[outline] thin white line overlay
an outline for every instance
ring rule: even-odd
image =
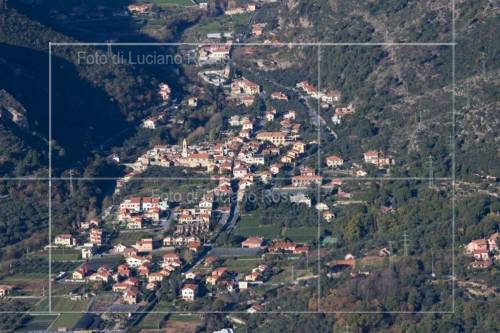
[[[275,46],[279,47],[288,46],[451,46],[455,44],[452,42],[362,42],[358,43],[348,42],[339,42],[335,43],[321,42],[288,42],[252,43],[233,42],[232,45],[237,46]],[[111,43],[101,42],[92,42],[88,43],[82,42],[51,42],[51,45],[56,46],[106,46],[110,45],[125,46],[191,46],[214,45],[228,45],[224,43],[211,42],[207,43],[194,42],[190,43],[160,43],[122,42]]]
[[[361,177],[325,176],[322,179],[327,180],[339,179],[347,181],[423,181],[428,181],[432,180],[439,181],[452,181],[453,177]],[[122,179],[122,177],[79,177],[75,176],[71,177],[31,177],[0,177],[0,181],[63,181],[116,181]],[[202,177],[170,177],[166,176],[156,177],[146,177],[136,176],[128,180],[130,181],[141,181],[164,180],[196,181],[208,180],[211,181],[217,181],[217,179],[208,176]],[[279,181],[284,180],[291,180],[293,176],[288,177],[274,177],[271,179]]]
[[[318,275],[317,298],[317,312],[321,312],[321,241],[321,215],[319,211],[317,211],[318,220],[317,235],[317,265]],[[318,137],[318,146],[317,161],[318,175],[322,176],[321,169],[321,106],[320,99],[318,99],[317,104],[317,115]],[[317,45],[317,56],[317,89],[318,95],[321,91],[321,46]],[[317,185],[317,194],[318,200],[321,200],[321,186]]]
[[[456,0],[452,0],[452,44],[451,48],[452,52],[452,97],[452,149],[452,268],[451,266],[452,274],[452,312],[455,313],[455,309],[456,301],[455,297],[456,293],[456,287],[455,282],[456,278],[455,271],[455,239],[456,217],[456,144],[456,106],[455,102],[456,94],[456,27]]]
[[[49,42],[49,188],[48,192],[49,212],[49,225],[48,229],[49,245],[49,280],[48,291],[49,295],[48,300],[48,306],[49,312],[52,312],[52,53],[52,46]]]

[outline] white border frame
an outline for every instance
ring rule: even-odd
[[[442,46],[450,46],[452,50],[452,154],[452,177],[434,177],[433,180],[452,181],[452,276],[455,277],[455,150],[456,141],[455,116],[455,37],[454,33],[455,29],[454,6],[453,7],[453,32],[452,36],[453,42],[449,43],[232,43],[237,46],[269,46],[273,47],[292,46],[306,46],[317,47],[318,52],[317,67],[318,92],[321,90],[321,46],[429,46],[433,47]],[[52,50],[52,46],[106,46],[110,45],[125,46],[189,46],[212,45],[221,45],[225,43],[127,43],[77,42],[73,43],[65,42],[49,42],[49,177],[43,178],[49,180],[49,246],[52,242],[52,214],[51,191],[52,180],[70,180],[70,177],[52,177],[52,171]],[[320,305],[321,293],[321,276],[318,276],[317,297],[317,311],[260,311],[259,314],[313,314],[317,315],[326,314],[448,314],[455,313],[455,279],[451,279],[452,289],[452,311],[321,311]],[[51,247],[49,247],[49,311],[36,313],[42,314],[87,313],[93,313],[97,314],[108,313],[126,314],[130,312],[112,311],[52,311],[52,283],[51,279],[52,273],[52,255]],[[392,181],[405,180],[409,181],[424,180],[430,180],[430,177],[337,177],[343,180],[362,181]],[[133,313],[184,314],[249,314],[245,311],[138,311]],[[318,100],[317,108],[318,120],[318,174],[321,174],[321,126],[319,120],[321,113],[320,101]],[[116,180],[121,177],[71,177],[75,180]],[[137,177],[137,180],[175,179],[179,180],[192,179],[184,177]],[[321,262],[321,246],[317,246],[318,273],[320,272]],[[321,233],[321,217],[318,213],[318,245]],[[210,177],[195,177],[195,179],[210,179]],[[318,185],[318,195],[321,195],[321,187]],[[30,179],[40,179],[35,176]],[[290,179],[284,177],[276,179]]]

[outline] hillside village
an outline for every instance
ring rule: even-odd
[[[182,41],[160,48],[178,56],[182,63],[158,70],[158,77],[146,84],[148,68],[134,79],[142,87],[151,87],[140,97],[148,107],[139,108],[127,96],[118,102],[139,110],[127,119],[126,128],[110,137],[105,144],[88,144],[89,160],[98,160],[88,171],[73,161],[59,142],[53,143],[54,159],[64,166],[50,170],[49,230],[36,230],[48,239],[19,251],[5,250],[13,259],[5,262],[0,281],[0,302],[34,314],[57,313],[43,329],[49,331],[140,331],[239,333],[262,326],[269,331],[278,331],[263,314],[282,313],[290,328],[300,313],[336,314],[327,330],[350,331],[347,313],[360,311],[388,313],[448,313],[451,301],[455,307],[455,285],[469,299],[495,299],[499,289],[491,286],[500,259],[498,233],[487,227],[463,227],[475,218],[494,226],[500,215],[493,186],[477,186],[476,191],[489,197],[456,207],[457,194],[471,183],[452,181],[447,172],[455,162],[447,150],[453,141],[434,118],[423,122],[421,110],[433,104],[437,91],[419,93],[426,74],[431,82],[442,73],[422,73],[421,63],[410,69],[399,66],[395,49],[374,47],[374,60],[362,52],[353,57],[366,60],[367,68],[358,68],[333,57],[337,46],[309,46],[309,34],[303,43],[289,43],[296,28],[311,29],[311,16],[295,22],[270,16],[302,10],[314,12],[315,5],[270,0],[213,2],[203,1],[139,1],[117,6],[102,5],[87,13],[84,1],[67,12],[52,8],[47,16],[64,27],[74,21],[77,34],[82,21],[108,22],[111,30],[116,21],[142,27],[129,38]],[[0,90],[0,120],[27,130],[26,110],[4,90]],[[407,83],[399,81],[406,70],[417,77],[413,92],[391,100]],[[356,88],[348,76],[367,71],[366,87]],[[18,199],[6,187],[0,189],[0,203]],[[389,114],[387,104],[394,103],[411,114]],[[118,52],[111,43],[122,39],[109,32],[107,53]],[[425,125],[447,138],[426,137]],[[319,71],[338,70],[336,66],[347,72],[334,77]],[[404,132],[409,118],[414,118],[415,131]],[[180,29],[170,32],[166,20],[176,21]],[[371,29],[355,31],[361,35],[380,28],[378,20]],[[438,154],[444,165],[436,165],[430,153]],[[429,153],[428,160],[415,162],[415,156]],[[113,87],[105,75],[107,93],[122,86]],[[435,50],[424,65],[441,56]],[[417,54],[409,63],[411,67],[423,55]],[[489,181],[499,182],[497,177],[480,175]],[[90,137],[95,133],[93,127],[84,133]],[[436,103],[435,107],[446,110],[450,107]],[[367,100],[377,111],[368,111]],[[342,47],[347,58],[354,54]],[[345,5],[329,4],[336,10]],[[342,33],[343,23],[334,26]],[[18,229],[24,230],[24,216]]]
[[[56,248],[70,248],[80,251],[80,258],[86,261],[70,272],[59,272],[58,284],[89,284],[117,295],[115,302],[131,306],[121,309],[137,310],[148,306],[158,290],[174,277],[179,284],[176,305],[177,309],[189,309],[189,303],[227,293],[243,293],[245,301],[240,305],[249,312],[259,311],[266,303],[266,298],[256,298],[250,290],[261,285],[274,288],[273,277],[281,271],[269,266],[269,257],[277,254],[297,260],[317,256],[317,240],[295,242],[287,238],[264,237],[250,234],[239,242],[239,248],[213,248],[220,236],[238,225],[249,189],[261,184],[283,192],[292,205],[302,205],[317,212],[318,218],[330,224],[336,219],[331,207],[323,203],[313,203],[307,193],[311,189],[333,190],[341,198],[349,199],[351,195],[342,189],[342,179],[322,176],[321,169],[342,170],[357,177],[368,175],[361,165],[371,165],[383,170],[394,164],[393,158],[380,151],[366,151],[361,161],[348,163],[352,158],[337,155],[325,156],[321,164],[304,164],[303,159],[322,144],[316,139],[304,140],[303,123],[313,121],[291,109],[285,112],[273,108],[267,109],[256,116],[245,115],[243,111],[265,95],[285,107],[291,96],[282,91],[265,91],[261,84],[242,76],[229,78],[232,50],[232,43],[198,46],[195,51],[198,57],[199,79],[205,84],[223,87],[227,102],[242,109],[244,115],[233,115],[227,118],[224,131],[218,140],[190,143],[185,138],[177,145],[160,144],[152,147],[126,166],[129,172],[116,181],[114,196],[122,200],[100,217],[81,222],[78,228],[56,236],[52,246]],[[192,200],[180,199],[173,200],[163,195],[144,196],[128,192],[128,187],[139,181],[152,168],[181,169],[192,170],[195,175],[209,180],[209,185]],[[353,105],[343,107],[339,105],[341,92],[320,91],[307,81],[301,81],[291,88],[299,98],[319,101],[322,108],[333,108],[332,122],[337,123],[343,118],[355,112]],[[228,260],[212,254],[227,252],[255,256],[255,265],[244,270],[234,270],[224,264]],[[142,128],[153,130],[169,123],[171,114],[157,114],[142,121]],[[137,239],[134,243],[117,241],[123,235],[141,234],[150,230],[161,231],[153,236]],[[172,89],[165,83],[161,83],[157,92],[163,101],[169,102]],[[95,258],[119,258],[116,264],[93,265]],[[196,112],[201,97],[191,96],[185,104]],[[317,274],[310,269],[302,272],[304,281],[317,279]],[[110,156],[113,163],[122,163],[117,156]],[[141,193],[150,191],[146,186]]]
[[[385,175],[390,175],[390,167],[397,163],[391,155],[381,150],[366,150],[362,157],[333,155],[320,156],[320,163],[305,163],[310,152],[320,150],[321,143],[314,132],[319,130],[317,121],[324,109],[329,111],[332,125],[338,126],[357,111],[352,104],[345,106],[340,103],[342,92],[320,90],[308,81],[301,81],[284,91],[265,91],[261,83],[232,73],[231,63],[234,47],[230,40],[223,43],[201,45],[192,50],[197,57],[196,67],[200,86],[193,90],[204,91],[203,84],[222,88],[227,102],[243,111],[225,119],[224,130],[217,140],[190,142],[185,138],[178,144],[158,144],[144,152],[134,161],[125,164],[128,172],[115,183],[114,197],[120,200],[101,216],[80,222],[77,228],[55,236],[51,246],[53,251],[66,249],[76,251],[82,263],[71,271],[56,272],[55,284],[91,287],[92,293],[75,294],[70,297],[89,297],[97,299],[100,292],[109,293],[108,308],[133,313],[147,309],[152,303],[165,301],[164,289],[171,289],[169,280],[174,282],[172,305],[175,310],[210,309],[208,301],[229,294],[242,294],[234,308],[251,313],[262,311],[269,302],[276,288],[289,285],[317,283],[318,274],[308,262],[318,260],[318,237],[312,237],[307,241],[297,242],[285,237],[267,237],[251,234],[231,246],[219,246],[221,235],[242,224],[241,215],[249,190],[260,184],[282,192],[290,203],[314,211],[318,218],[312,223],[334,223],[336,216],[330,203],[314,202],[308,192],[315,189],[330,192],[348,204],[353,198],[350,192],[343,190],[343,180],[335,175],[350,175],[360,179],[368,175],[367,168],[374,167]],[[189,200],[183,195],[175,199],[162,195],[144,195],[129,192],[128,188],[138,182],[152,168],[191,170],[198,177],[210,180],[201,193]],[[140,127],[153,131],[176,121],[170,113],[165,112],[146,117]],[[281,108],[267,107],[257,115],[246,115],[244,111],[266,96]],[[286,107],[291,98],[302,100],[313,115],[308,115]],[[161,83],[156,93],[164,103],[171,103],[172,88],[166,83]],[[287,262],[287,258],[308,264],[294,274],[294,266],[277,269],[275,260]],[[191,95],[181,104],[195,112],[203,103],[202,96]],[[246,260],[249,255],[254,266],[231,267]],[[128,9],[139,14],[150,9],[143,5]],[[251,8],[228,10],[225,15],[236,15]],[[114,163],[123,163],[116,154],[108,158]],[[347,254],[348,266],[353,268],[354,256]],[[253,35],[261,36],[262,32],[254,26]],[[284,282],[280,276],[284,274],[292,274]],[[146,187],[140,193],[154,191]],[[369,273],[360,271],[352,277]]]

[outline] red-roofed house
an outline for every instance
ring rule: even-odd
[[[285,93],[279,92],[273,92],[271,95],[271,99],[276,100],[283,100],[287,101],[288,99],[287,95],[283,94]]]
[[[137,287],[139,284],[139,280],[133,276],[122,282],[116,283],[112,286],[112,291],[115,292],[123,292],[132,286]]]
[[[344,161],[340,156],[335,155],[331,155],[326,158],[326,165],[331,168],[338,167],[343,165]]]
[[[138,301],[139,295],[139,291],[137,287],[128,287],[124,293],[123,295],[123,299],[124,303],[131,304],[136,304]]]
[[[484,249],[478,249],[473,252],[473,255],[476,260],[485,260],[489,259],[489,255],[488,250]]]
[[[309,246],[305,245],[298,245],[294,248],[293,253],[296,254],[307,254],[309,251]]]
[[[279,132],[261,132],[257,133],[256,138],[260,141],[268,141],[272,143],[277,146],[279,146],[285,144],[286,138],[286,133],[277,131]]]
[[[131,273],[130,269],[126,264],[122,264],[118,266],[117,269],[118,276],[123,277],[130,277]]]
[[[66,234],[62,234],[55,237],[54,241],[54,245],[58,246],[71,247],[75,246],[76,245],[76,241],[74,237],[70,234],[68,233],[64,233]]]
[[[152,3],[143,3],[141,4],[132,4],[128,5],[127,9],[132,13],[136,13],[143,14],[147,12],[152,9],[153,5]]]
[[[292,177],[292,186],[297,187],[307,187],[313,184],[321,184],[322,180],[322,178],[323,177],[314,175],[315,176],[308,176],[298,175],[300,176],[296,176]]]
[[[211,275],[206,278],[206,280],[207,284],[214,285],[219,281],[221,280],[221,279],[226,273],[228,271],[226,267],[220,267],[212,271]]]
[[[77,280],[83,280],[89,273],[89,269],[87,265],[88,264],[84,264],[80,266],[73,272],[72,277],[72,279]]]
[[[306,81],[302,81],[296,84],[297,88],[301,88],[302,89],[309,95],[313,96],[317,96],[318,92],[316,87],[308,82]]]
[[[201,248],[201,242],[199,241],[192,241],[188,242],[187,246],[189,250],[196,252]]]
[[[181,295],[182,293],[182,299],[188,301],[194,301],[194,300],[197,295],[198,289],[198,285],[196,284],[185,284],[182,288]]]
[[[151,238],[143,238],[145,239],[140,239],[134,246],[134,248],[136,248],[138,252],[149,252],[153,251],[153,239]]]
[[[249,95],[259,94],[260,92],[260,86],[257,84],[245,78],[241,78],[233,81],[231,85],[231,94],[234,95],[248,94]]]
[[[101,246],[103,241],[103,232],[101,229],[93,228],[90,233],[89,240],[89,241],[97,246]]]
[[[479,240],[474,240],[467,244],[466,249],[468,252],[473,253],[474,251],[483,250],[487,250],[488,248],[488,244],[486,240],[487,239],[477,239]]]
[[[0,285],[0,297],[4,297],[8,295],[11,290],[15,288],[13,286],[2,284],[4,285]]]
[[[241,243],[241,246],[244,248],[262,248],[263,244],[263,238],[259,237],[250,237]]]

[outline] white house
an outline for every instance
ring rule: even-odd
[[[344,161],[340,156],[335,155],[331,155],[326,158],[326,163],[327,167],[333,168],[338,167],[343,165]]]
[[[81,252],[82,259],[88,259],[92,258],[95,253],[95,248],[94,244],[90,243],[87,243],[82,247]]]
[[[125,260],[129,267],[136,268],[144,264],[149,262],[149,260],[148,258],[132,255],[133,256],[128,256]]]
[[[59,246],[68,247],[72,247],[76,245],[76,241],[74,237],[71,234],[67,233],[66,234],[62,234],[55,237],[54,241],[54,245]]]
[[[195,298],[197,294],[198,289],[198,285],[196,284],[185,284],[182,288],[182,299],[188,301],[194,301]]]

